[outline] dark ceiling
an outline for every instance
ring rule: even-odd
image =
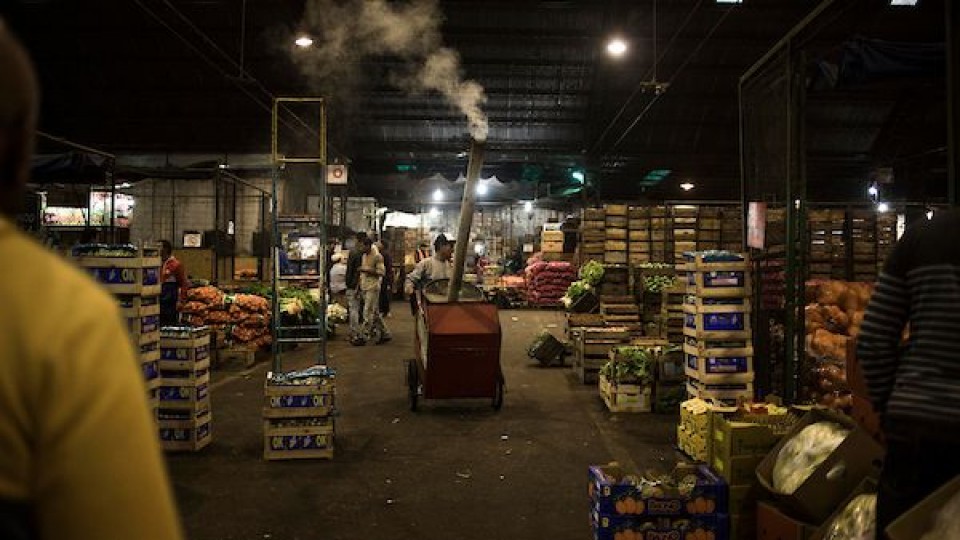
[[[441,0],[443,43],[461,53],[465,76],[482,84],[489,98],[484,109],[491,123],[485,172],[506,181],[527,181],[544,195],[547,183],[555,193],[570,184],[570,171],[583,166],[604,195],[619,198],[680,196],[679,182],[690,179],[697,183],[697,198],[739,198],[737,79],[817,4],[811,0],[746,0],[740,5],[717,4],[714,0],[553,1]],[[467,125],[462,115],[435,94],[410,95],[390,83],[403,62],[394,55],[352,59],[336,78],[313,88],[297,66],[293,38],[301,29],[304,1],[242,0],[9,0],[3,3],[13,27],[33,53],[43,84],[42,130],[117,153],[261,153],[269,151],[270,103],[273,96],[314,94],[322,89],[331,99],[330,137],[335,156],[350,160],[357,192],[395,200],[419,196],[425,179],[439,173],[453,180],[466,165],[461,153],[468,147]],[[810,151],[822,157],[810,170],[827,178],[852,181],[891,157],[933,151],[945,144],[942,82],[925,81],[815,97],[823,102],[811,122],[822,129]],[[870,10],[831,29],[825,40],[834,46],[856,35],[903,41],[943,41],[943,0],[922,0],[917,8],[891,8],[886,1],[858,1]],[[605,40],[615,34],[625,37],[631,46],[624,58],[612,59],[604,53]],[[673,171],[660,185],[644,188],[641,180],[654,170]],[[654,79],[654,20],[656,24],[656,81],[670,83],[661,96],[643,83]],[[937,159],[915,174],[937,177]],[[285,136],[308,140],[301,129],[285,128]],[[289,114],[285,124],[297,126]]]

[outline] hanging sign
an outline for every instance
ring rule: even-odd
[[[348,175],[347,166],[343,164],[332,164],[327,166],[327,185],[347,185],[348,181]]]
[[[762,202],[750,202],[748,206],[747,225],[747,245],[752,248],[759,249],[764,249],[765,245],[766,203]]]

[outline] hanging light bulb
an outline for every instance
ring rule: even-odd
[[[926,218],[931,221],[934,215],[934,211],[932,208],[928,208],[926,212]]]
[[[524,204],[524,209],[527,213],[531,213],[533,210],[533,203],[530,201],[526,201]]]
[[[441,201],[444,199],[444,195],[443,191],[439,188],[437,188],[433,193],[432,197],[434,201]]]
[[[481,183],[477,183],[476,191],[477,195],[483,196],[487,194],[488,192],[488,188],[485,184]]]
[[[885,213],[889,211],[890,210],[889,205],[887,202],[879,202],[876,207],[877,211],[880,213]]]
[[[435,217],[439,216],[439,212],[438,208],[434,207],[432,207],[429,212],[429,214],[431,217]]]

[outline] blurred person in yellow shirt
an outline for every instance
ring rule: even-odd
[[[17,231],[9,218],[21,202],[35,135],[38,87],[29,58],[0,20],[0,262],[0,417],[0,538],[7,540],[45,539],[98,540],[180,540],[180,527],[158,440],[157,427],[151,417],[141,370],[114,299],[84,274]]]

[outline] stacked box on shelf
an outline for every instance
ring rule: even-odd
[[[606,217],[604,209],[600,208],[584,208],[580,248],[580,253],[581,263],[591,260],[603,262],[605,249],[606,235]]]
[[[809,251],[809,277],[813,279],[846,279],[846,262],[845,227],[846,218],[844,209],[827,209],[825,210],[811,210],[808,217]]]
[[[161,332],[158,368],[160,376],[161,385],[158,391],[158,421],[159,433],[162,449],[169,451],[198,451],[208,445],[212,439],[211,422],[212,418],[209,393],[210,377],[210,353],[211,335],[209,327],[164,327]]]
[[[267,373],[264,389],[265,401],[263,412],[264,426],[264,460],[316,459],[332,459],[334,454],[335,371],[325,366],[314,366],[303,371],[283,374]]]
[[[877,269],[879,273],[897,241],[897,216],[893,213],[883,213],[876,216]]]
[[[628,235],[628,218],[627,216],[628,210],[626,205],[618,204],[608,204],[604,206],[605,218],[606,236],[604,248],[604,262],[607,264],[616,264],[625,265],[628,261],[627,251]]]
[[[612,327],[602,326],[604,327],[580,327],[578,331],[574,336],[574,367],[580,380],[584,384],[597,384],[599,371],[609,359],[610,351],[615,347],[629,342],[631,336],[630,329],[622,326]]]
[[[696,478],[688,490],[658,488],[654,493],[643,486],[626,480],[627,476],[637,477],[637,474],[614,465],[590,468],[589,492],[591,501],[591,522],[594,540],[618,540],[622,538],[647,539],[700,539],[727,540],[729,523],[728,508],[728,492],[726,484],[704,465],[679,465],[671,475],[677,485]]]
[[[540,250],[543,254],[552,253],[563,253],[564,249],[564,232],[560,230],[543,230],[541,233],[540,246]]]
[[[853,260],[852,265],[854,281],[873,282],[877,279],[877,213],[873,210],[855,209],[850,211],[850,236]]]
[[[743,241],[743,227],[742,206],[735,206],[721,208],[721,238],[720,249],[735,252],[741,252],[744,250]]]
[[[703,399],[736,400],[740,398],[752,399],[754,381],[752,335],[750,324],[751,305],[748,297],[750,293],[749,262],[745,256],[733,254],[711,257],[698,253],[690,256],[685,268],[688,273],[688,291],[684,304],[684,347],[689,394]]]

